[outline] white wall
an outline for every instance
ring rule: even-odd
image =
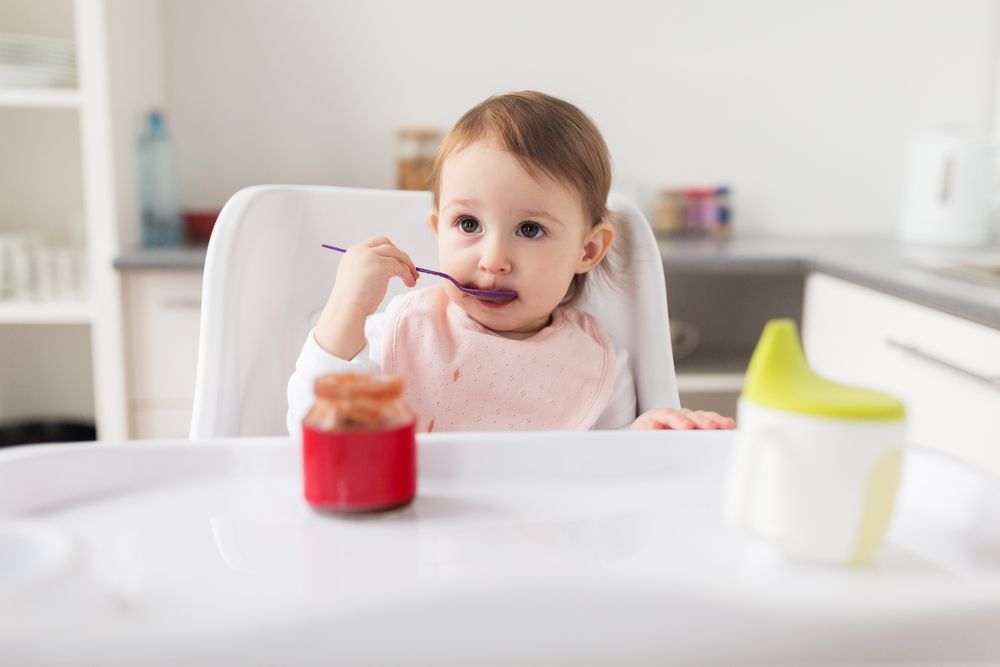
[[[145,114],[149,109],[166,107],[165,84],[164,8],[160,0],[112,0],[107,4],[109,77],[111,102],[116,198],[120,229],[119,239],[122,249],[137,246],[140,240],[137,144],[144,127]],[[181,109],[185,105],[179,100],[176,108]]]
[[[964,124],[985,132],[991,113],[999,10],[997,0],[756,0],[613,1],[601,4],[512,0],[501,2],[382,0],[367,2],[321,0],[169,0],[164,3],[167,106],[181,153],[182,191],[186,206],[221,205],[232,192],[247,185],[270,181],[392,187],[395,128],[406,124],[450,126],[463,111],[493,92],[536,88],[574,101],[595,118],[612,149],[618,188],[634,194],[648,207],[650,194],[659,186],[727,182],[736,189],[737,233],[825,234],[892,233],[910,133],[940,123]]]

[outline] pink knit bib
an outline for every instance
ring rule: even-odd
[[[486,329],[451,302],[442,286],[412,291],[393,317],[387,318],[381,355],[383,372],[401,375],[405,381],[405,398],[417,414],[417,428],[421,431],[484,431],[589,430],[604,410],[612,394],[616,356],[614,348],[596,319],[574,308],[556,308],[550,325],[524,340],[508,339]]]

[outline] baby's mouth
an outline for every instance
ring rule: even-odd
[[[477,299],[491,303],[498,304],[505,304],[513,301],[516,297],[516,292],[513,296],[501,295],[476,295]]]
[[[497,305],[506,304],[517,298],[518,294],[515,290],[505,287],[493,285],[481,285],[473,283],[468,283],[467,287],[477,291],[470,295],[478,300]]]
[[[518,292],[508,287],[495,285],[478,284],[473,281],[464,284],[469,295],[479,300],[494,304],[505,304],[510,302],[517,298]]]

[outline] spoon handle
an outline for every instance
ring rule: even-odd
[[[453,278],[449,275],[441,272],[429,269],[422,268],[420,267],[416,267],[416,270],[423,273],[438,276],[447,279],[460,286],[458,282]]]
[[[438,276],[446,279],[455,285],[455,287],[463,292],[480,298],[493,299],[500,299],[508,302],[517,297],[517,291],[493,290],[483,290],[465,287],[457,280],[448,274],[434,270],[419,267],[415,267],[418,272]],[[327,244],[321,244],[322,247],[343,253],[347,253],[347,249]]]
[[[457,286],[462,287],[454,278],[444,273],[429,269],[419,267],[415,267],[418,272],[438,276],[449,280]],[[347,253],[347,249],[327,244],[321,244],[322,247],[343,253]]]

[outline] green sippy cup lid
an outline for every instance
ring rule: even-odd
[[[794,320],[780,319],[767,322],[748,365],[742,397],[760,405],[789,412],[809,414],[833,418],[867,420],[900,420],[906,416],[903,403],[891,395],[879,391],[839,384],[821,377],[813,372],[806,360]]]

